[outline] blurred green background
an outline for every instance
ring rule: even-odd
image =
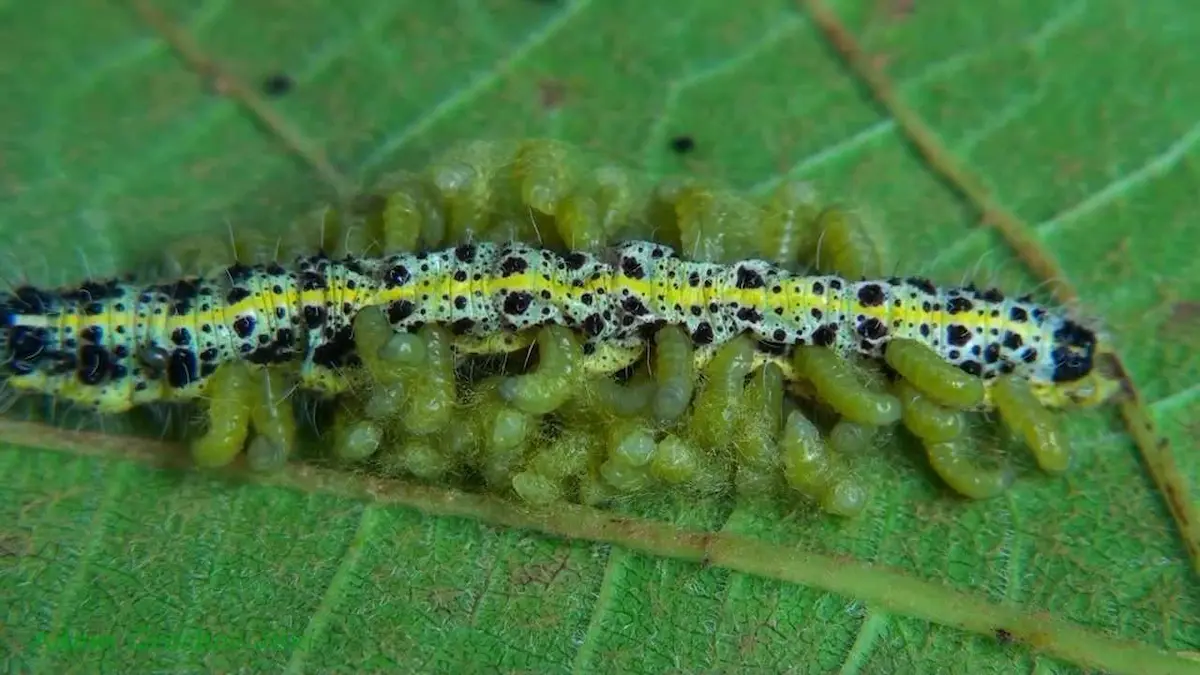
[[[89,672],[99,657],[115,672],[404,670],[455,672],[1072,672],[1076,666],[856,598],[586,542],[572,542],[320,492],[246,484],[0,441],[0,654],[9,672]],[[279,72],[294,82],[269,105],[346,175],[363,182],[392,169],[417,167],[450,142],[476,138],[558,136],[653,174],[691,174],[761,193],[788,177],[812,180],[823,194],[864,207],[885,222],[901,270],[955,283],[971,278],[1023,291],[1037,289],[1007,248],[922,164],[821,38],[800,4],[786,0],[458,0],[453,2],[160,0],[154,4],[232,76],[254,87]],[[951,149],[1035,229],[1083,293],[1082,311],[1112,332],[1193,486],[1200,477],[1196,422],[1200,404],[1200,269],[1197,225],[1200,113],[1200,4],[1167,0],[1002,0],[842,0],[829,3]],[[326,184],[235,104],[191,71],[130,5],[113,0],[36,3],[0,1],[0,238],[5,277],[51,284],[127,271],[174,240],[197,234],[225,237],[230,228],[274,228],[332,196]],[[971,505],[951,497],[912,452],[884,453],[871,469],[881,480],[870,512],[854,523],[722,503],[661,506],[652,517],[769,540],[780,556],[799,548],[888,566],[961,593],[1173,652],[1200,650],[1200,597],[1174,528],[1112,410],[1067,419],[1078,462],[1066,479],[1029,474],[1005,497]],[[695,151],[679,156],[669,145],[677,134],[695,139]]]

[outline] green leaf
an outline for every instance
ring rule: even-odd
[[[0,651],[8,671],[85,672],[100,658],[113,671],[347,670],[518,671],[1070,672],[1088,667],[1127,672],[1200,672],[1200,663],[1183,653],[1200,651],[1200,593],[1169,515],[1111,410],[1067,419],[1078,462],[1066,479],[1027,473],[1008,495],[968,504],[947,494],[916,453],[885,447],[863,467],[877,488],[869,513],[853,522],[723,503],[659,508],[651,521],[613,521],[583,509],[536,517],[489,502],[302,470],[257,483],[159,467],[146,447],[111,435],[76,436],[5,422],[0,457]],[[277,71],[290,74],[295,88],[269,106],[348,175],[365,180],[389,169],[418,166],[446,144],[469,138],[553,136],[581,144],[654,174],[691,173],[761,192],[787,176],[811,179],[825,195],[865,207],[885,224],[901,270],[955,283],[969,277],[1023,292],[1037,286],[1005,246],[916,156],[796,5],[790,1],[564,1],[196,3],[174,0],[158,6],[234,77],[253,85]],[[1005,3],[840,1],[835,9],[946,144],[989,184],[1003,204],[1028,220],[1082,292],[1082,308],[1112,332],[1191,483],[1200,479],[1194,419],[1200,407],[1200,263],[1196,255],[1200,126],[1200,5],[1159,0],[1011,0]],[[0,212],[5,276],[44,284],[128,271],[179,237],[281,225],[333,193],[227,96],[228,82],[199,79],[139,14],[118,3],[1,3]],[[677,157],[668,140],[679,133],[695,138],[695,153]],[[545,536],[528,527],[594,541]]]

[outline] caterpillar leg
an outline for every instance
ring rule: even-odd
[[[611,374],[622,370],[636,363],[641,358],[645,351],[645,346],[639,342],[632,344],[625,344],[607,343],[603,344],[593,343],[584,346],[584,355],[581,360],[581,368],[583,372],[599,374]]]
[[[212,380],[208,386],[209,400],[206,412],[208,422],[206,432],[191,443],[191,450],[195,463],[200,466],[214,468],[227,465],[245,448],[251,425],[251,411],[255,401],[254,378],[248,367],[240,363],[231,363],[221,367],[211,376]]]
[[[453,341],[454,350],[459,354],[468,355],[487,355],[506,354],[527,348],[534,343],[535,336],[533,332],[526,331],[519,333],[512,333],[504,332],[493,335],[480,337],[468,335],[456,336]]]

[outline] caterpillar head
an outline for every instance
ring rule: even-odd
[[[21,321],[23,315],[34,309],[41,309],[42,305],[30,305],[42,299],[41,295],[34,291],[22,288],[15,294],[0,294],[0,383],[16,390],[39,390],[47,378],[47,370],[58,365],[58,355],[45,348],[49,338],[45,328]]]
[[[1064,319],[1059,327],[1052,333],[1051,356],[1053,364],[1053,372],[1049,382],[1041,382],[1035,385],[1036,392],[1043,402],[1052,407],[1061,408],[1082,408],[1098,406],[1110,400],[1123,389],[1124,378],[1117,359],[1107,337],[1071,319]]]

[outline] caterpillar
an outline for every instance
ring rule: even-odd
[[[335,372],[358,364],[351,323],[365,307],[383,307],[395,332],[414,332],[427,323],[448,326],[463,351],[488,353],[499,340],[509,352],[520,334],[544,324],[561,325],[585,337],[586,371],[611,373],[631,364],[641,353],[646,338],[664,324],[683,327],[697,349],[697,366],[702,367],[716,349],[742,333],[753,336],[764,361],[808,345],[883,359],[888,343],[899,339],[928,347],[944,361],[989,385],[1002,375],[1028,381],[1041,403],[1053,407],[1087,403],[1097,390],[1086,385],[1099,345],[1096,333],[1067,317],[1022,299],[1007,299],[997,291],[938,288],[920,278],[852,282],[835,276],[796,276],[758,259],[727,265],[687,261],[663,244],[637,241],[624,243],[603,256],[577,251],[564,255],[517,242],[465,244],[441,251],[336,260],[320,255],[298,260],[295,267],[234,265],[216,278],[189,278],[143,288],[110,280],[52,292],[25,287],[0,297],[0,323],[8,385],[18,390],[39,392],[113,413],[146,403],[199,398],[219,366],[239,360],[262,366],[298,361],[305,387],[337,393]],[[899,355],[889,361],[901,373],[917,375],[922,365]],[[983,396],[965,403],[984,406]]]
[[[568,148],[556,143],[491,144],[475,142],[453,150],[421,175],[393,176],[369,204],[367,239],[353,253],[301,255],[292,263],[236,263],[210,275],[186,275],[149,284],[113,279],[53,290],[24,286],[0,297],[0,366],[5,385],[20,392],[45,394],[111,414],[154,402],[207,401],[208,431],[192,445],[198,464],[227,464],[247,443],[250,462],[270,467],[288,456],[296,434],[284,382],[343,401],[333,432],[334,452],[350,460],[370,457],[390,441],[399,448],[388,459],[408,473],[435,480],[466,462],[530,502],[561,498],[568,482],[585,502],[659,482],[713,487],[729,475],[714,451],[736,448],[738,487],[784,481],[834,514],[860,511],[865,493],[839,457],[875,439],[877,430],[899,421],[924,443],[933,467],[956,491],[975,498],[997,493],[1007,476],[968,465],[966,411],[995,410],[1049,472],[1064,470],[1069,456],[1049,417],[1049,409],[1098,405],[1112,396],[1118,384],[1102,367],[1106,338],[1057,310],[992,290],[941,288],[919,277],[860,279],[880,268],[879,254],[843,210],[815,208],[811,193],[789,186],[773,195],[767,212],[718,190],[670,181],[639,197],[629,176],[608,167],[569,178]],[[466,357],[508,354],[535,347],[537,360],[529,372],[483,379],[464,400],[455,368]],[[845,242],[815,276],[794,271],[782,263],[812,245],[814,223],[828,240]],[[840,417],[825,441],[784,396],[784,389],[827,403]],[[496,218],[504,201],[542,220],[555,245],[522,243],[525,218]],[[668,244],[638,238],[611,245],[619,231],[634,232],[644,213],[692,256],[687,260]],[[349,237],[349,210],[322,213],[321,224]],[[761,258],[742,253],[756,235],[765,250]],[[449,425],[454,409],[469,410],[469,424]],[[548,414],[560,418],[556,433],[543,431]],[[612,374],[633,369],[632,380],[616,382]],[[458,245],[425,246],[447,238]]]

